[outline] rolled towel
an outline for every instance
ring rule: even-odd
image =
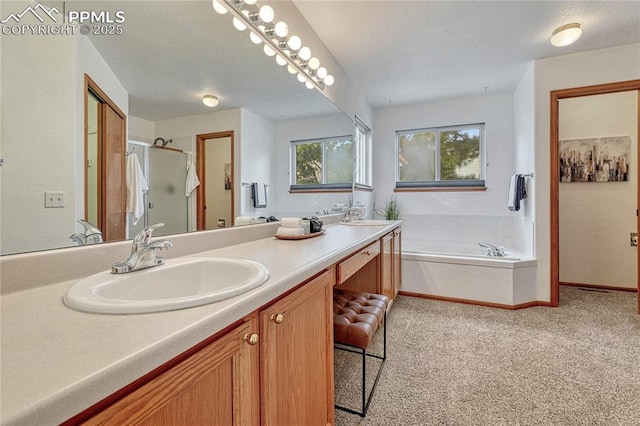
[[[254,224],[256,223],[256,219],[255,217],[243,216],[237,216],[235,220],[234,226],[242,226],[247,225]]]
[[[294,237],[299,236],[305,235],[305,232],[303,228],[290,228],[282,227],[283,226],[279,227],[277,231],[277,235]]]
[[[286,228],[301,228],[302,226],[302,220],[301,218],[293,217],[287,218],[289,217],[284,217],[280,219],[281,225],[281,227]]]

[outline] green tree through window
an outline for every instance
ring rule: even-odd
[[[295,159],[292,172],[296,182],[292,182],[292,186],[303,187],[324,186],[328,185],[350,187],[353,179],[353,144],[350,136],[292,142],[292,152]]]
[[[397,132],[397,150],[398,171],[396,183],[396,187],[461,186],[484,186],[483,173],[481,165],[481,161],[483,146],[483,124],[421,129]]]

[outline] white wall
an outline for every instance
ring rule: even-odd
[[[276,210],[273,214],[278,217],[281,213],[306,215],[314,213],[323,208],[330,209],[337,202],[348,204],[351,193],[295,193],[289,193],[290,183],[290,153],[291,141],[336,136],[352,135],[353,131],[352,121],[344,113],[314,118],[285,121],[275,123],[275,146],[273,168],[273,174],[274,184],[271,191],[275,191]]]
[[[559,165],[549,165],[550,151],[550,116],[549,93],[553,90],[631,80],[640,78],[640,43],[538,60],[535,64],[535,113],[535,149],[535,218],[536,222],[535,235],[536,257],[538,261],[538,300],[550,301],[550,210],[549,187],[550,167]]]
[[[593,284],[632,288],[637,288],[637,248],[629,245],[629,232],[636,232],[637,164],[637,139],[638,91],[625,92],[566,99],[560,100],[559,117],[559,139],[566,140],[619,136],[631,137],[630,170],[628,182],[584,183],[560,183],[560,281],[565,282]]]
[[[274,123],[246,109],[242,109],[241,119],[242,137],[241,157],[239,159],[243,165],[241,177],[241,182],[248,183],[256,182],[260,185],[267,184],[267,207],[254,209],[251,197],[251,186],[240,185],[241,199],[241,207],[238,215],[257,216],[265,216],[270,211],[274,209],[276,201],[274,195],[275,189],[273,180],[274,168],[274,159],[275,136]]]
[[[485,123],[486,145],[487,149],[486,192],[396,192],[401,214],[443,214],[460,215],[472,213],[476,215],[513,215],[507,208],[507,193],[510,177],[513,173],[513,153],[512,94],[506,93],[420,104],[385,108],[374,111],[373,147],[374,161],[374,176],[373,180],[376,204],[381,205],[392,196],[395,184],[396,131],[421,128],[476,123]]]
[[[128,114],[128,95],[86,36],[2,36],[2,101],[2,147],[6,165],[2,167],[3,180],[2,193],[2,254],[46,249],[73,245],[68,236],[83,229],[74,221],[84,215],[84,73],[88,74],[102,88],[124,113]],[[61,191],[65,193],[65,208],[44,208],[44,191]],[[32,126],[33,117],[38,117],[38,126]],[[64,76],[53,80],[50,76]]]
[[[514,165],[513,173],[531,172],[535,170],[534,158],[535,144],[535,98],[534,77],[535,63],[531,63],[513,93]],[[535,208],[535,192],[536,178],[535,173],[533,177],[526,179],[526,188],[528,196],[526,202],[522,203],[518,216],[519,220],[514,222],[513,233],[513,240],[519,251],[528,257],[534,258],[535,254],[535,245],[533,229],[535,222],[534,212]]]
[[[155,123],[151,121],[133,116],[128,116],[128,140],[143,141],[141,142],[153,143],[155,136]]]
[[[1,216],[2,254],[73,245],[68,236],[74,232],[75,210],[76,145],[79,141],[76,126],[76,86],[75,69],[76,53],[73,39],[57,36],[1,36],[1,47],[3,56],[1,78],[2,155],[5,163],[1,168],[2,178]],[[44,191],[64,191],[67,197],[65,208],[44,208]],[[31,125],[34,116],[39,118],[38,126]],[[52,80],[49,75],[66,76],[61,79]]]

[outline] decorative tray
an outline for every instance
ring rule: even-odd
[[[307,239],[319,236],[320,235],[322,235],[327,231],[323,229],[319,232],[308,234],[297,236],[292,236],[280,235],[276,234],[274,235],[277,239],[286,240],[298,240]]]

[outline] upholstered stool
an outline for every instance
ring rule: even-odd
[[[355,353],[362,355],[362,410],[358,411],[336,404],[336,408],[365,417],[386,358],[386,311],[389,304],[389,298],[383,295],[334,289],[333,295],[334,309],[334,341],[337,349]],[[366,396],[366,356],[381,359],[380,366],[370,393]],[[383,326],[383,356],[367,353],[367,349],[375,333],[382,324]]]

